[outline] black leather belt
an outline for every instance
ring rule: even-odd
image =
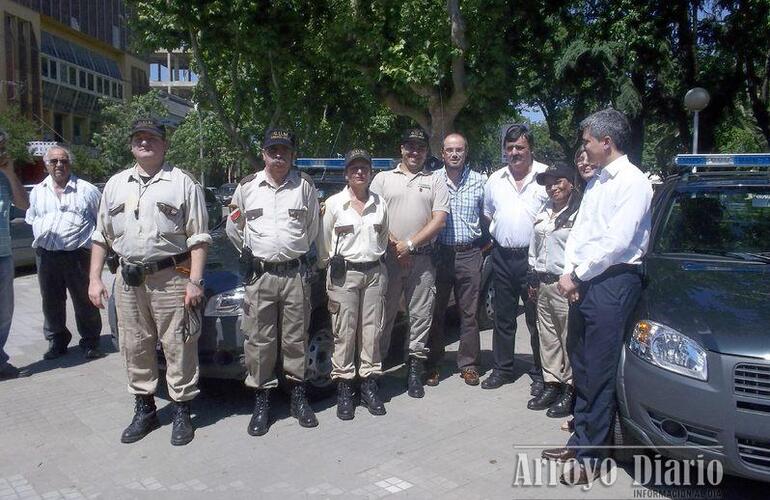
[[[508,255],[517,257],[526,256],[528,255],[529,247],[504,247],[500,246],[499,248],[500,252],[504,255]]]
[[[375,261],[363,262],[356,262],[346,261],[346,265],[347,269],[354,270],[360,272],[366,272],[380,265],[380,259]]]
[[[559,281],[560,276],[556,274],[550,273],[537,272],[537,277],[539,282],[546,285],[555,283]]]
[[[465,252],[480,248],[473,242],[466,244],[457,244],[453,245],[439,244],[440,247],[449,250],[456,252]]]
[[[169,257],[153,262],[148,263],[144,262],[136,264],[143,267],[146,274],[153,274],[159,271],[170,267],[179,265],[189,259],[191,255],[189,251]]]
[[[415,249],[412,253],[414,255],[425,255],[432,254],[434,249],[432,244],[428,244]]]
[[[293,270],[300,266],[300,259],[296,258],[291,260],[282,262],[271,262],[256,260],[262,267],[263,272],[277,273],[281,273]]]

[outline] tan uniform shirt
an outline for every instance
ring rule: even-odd
[[[384,201],[376,193],[371,193],[364,207],[363,213],[360,214],[350,205],[354,195],[347,186],[343,191],[332,196],[326,201],[326,208],[323,220],[323,227],[319,240],[319,260],[325,263],[331,255],[340,254],[349,262],[370,262],[378,260],[387,250],[388,238],[388,222],[387,211]]]
[[[189,173],[166,163],[158,173],[146,183],[140,178],[136,165],[111,177],[105,186],[99,209],[96,229],[91,240],[110,246],[118,255],[131,262],[153,262],[188,251],[192,246],[202,243],[210,244],[212,240],[208,232],[208,217],[202,188]]]
[[[409,239],[419,232],[431,220],[433,211],[450,212],[450,198],[446,184],[439,174],[424,169],[413,175],[400,163],[395,169],[379,173],[374,178],[371,185],[371,191],[381,195],[387,205],[390,233],[396,238],[401,241]]]
[[[268,180],[264,171],[248,176],[241,181],[233,194],[232,203],[236,207],[228,218],[226,232],[236,248],[250,247],[254,256],[268,262],[283,262],[295,259],[307,253],[311,243],[317,238],[319,227],[319,205],[317,192],[313,184],[295,170],[291,170],[280,186],[275,186]]]
[[[565,259],[565,248],[566,242],[578,212],[571,214],[567,222],[558,229],[555,229],[556,217],[568,208],[566,206],[558,212],[554,212],[552,203],[548,201],[544,209],[536,217],[531,242],[529,246],[529,266],[538,272],[562,275],[564,271]]]

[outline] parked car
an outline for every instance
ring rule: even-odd
[[[207,188],[204,191],[205,202],[209,220],[209,227],[211,228],[216,227],[223,218],[223,205],[212,191]]]
[[[234,193],[238,183],[226,183],[219,187],[218,193],[219,201],[225,206],[229,205],[232,199]]]
[[[649,251],[643,266],[644,286],[640,301],[629,326],[618,369],[617,387],[619,416],[614,429],[615,444],[652,446],[662,454],[683,459],[720,460],[726,473],[766,481],[770,480],[770,282],[770,155],[680,155],[675,159],[682,173],[667,179],[653,200],[653,221]],[[619,453],[621,459],[629,459],[628,453]]]
[[[10,215],[10,225],[11,247],[13,262],[15,268],[31,266],[35,266],[35,251],[31,246],[34,238],[33,237],[32,227],[26,223],[25,218],[26,211],[21,210],[14,206],[11,206]]]

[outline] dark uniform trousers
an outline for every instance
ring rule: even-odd
[[[429,337],[429,349],[428,364],[435,367],[443,358],[445,351],[445,315],[451,292],[454,290],[455,299],[460,316],[460,340],[457,356],[457,365],[459,369],[468,368],[479,368],[480,344],[478,321],[477,314],[482,262],[483,257],[480,249],[475,247],[465,251],[456,251],[451,247],[438,244],[436,254],[436,295],[433,319]]]
[[[582,286],[580,292],[582,296],[579,302],[570,306],[567,346],[568,353],[572,367],[576,398],[574,410],[574,423],[575,431],[567,445],[576,447],[577,459],[602,459],[606,454],[606,449],[593,447],[606,445],[616,409],[616,374],[626,329],[631,314],[638,301],[641,290],[641,278],[634,266],[618,265],[611,268]]]
[[[90,256],[90,250],[83,248],[71,251],[51,251],[37,247],[36,255],[37,274],[42,297],[42,306],[44,318],[44,335],[47,340],[56,342],[60,346],[67,345],[72,337],[66,325],[66,298],[68,290],[73,303],[77,328],[81,338],[79,344],[85,348],[93,348],[98,346],[102,325],[101,316],[98,309],[91,302],[88,295]]]
[[[514,360],[515,340],[519,303],[520,298],[524,305],[525,320],[529,331],[534,365],[534,371],[542,377],[542,369],[539,344],[539,336],[537,328],[537,307],[535,302],[528,299],[526,274],[528,269],[528,249],[508,249],[495,245],[492,251],[494,302],[495,313],[493,339],[493,352],[494,368],[506,376],[513,376],[514,370]]]

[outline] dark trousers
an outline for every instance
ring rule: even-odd
[[[434,366],[442,360],[445,352],[445,315],[451,291],[453,291],[460,317],[460,341],[457,356],[457,365],[459,369],[468,368],[479,368],[480,343],[477,313],[482,263],[482,254],[479,247],[457,253],[453,248],[438,244],[436,256],[436,294],[433,319],[428,342],[429,349],[428,364]]]
[[[98,309],[91,302],[88,295],[90,256],[90,250],[81,248],[73,251],[49,251],[38,247],[36,254],[37,274],[42,297],[42,306],[44,318],[44,335],[47,340],[56,342],[59,346],[66,346],[73,337],[66,326],[66,294],[68,290],[73,303],[78,331],[81,337],[80,346],[85,348],[98,347],[102,327],[101,316]]]
[[[581,300],[570,306],[567,349],[572,366],[576,400],[574,410],[574,421],[575,431],[568,444],[575,447],[579,459],[587,458],[602,459],[606,454],[606,449],[590,447],[607,445],[610,430],[616,407],[616,373],[624,337],[630,316],[638,301],[641,290],[641,279],[639,273],[626,267],[614,266],[603,274],[591,280],[581,288]]]
[[[535,377],[542,377],[542,369],[539,344],[539,336],[536,323],[536,303],[528,299],[526,275],[528,268],[528,255],[526,250],[511,250],[496,246],[492,250],[494,300],[495,315],[493,337],[493,351],[494,369],[507,376],[513,376],[515,340],[519,302],[520,298],[524,305],[526,323],[529,331],[534,365],[533,373]]]

